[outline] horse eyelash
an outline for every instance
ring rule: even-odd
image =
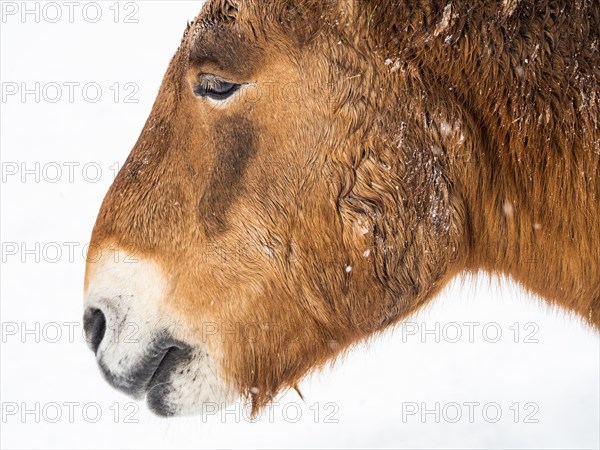
[[[194,90],[195,95],[202,97],[207,97],[216,100],[225,100],[239,90],[242,85],[234,82],[228,81],[214,75],[206,74],[200,76]],[[222,93],[218,91],[220,84],[226,84],[231,86],[231,89],[227,90],[227,92]]]
[[[213,90],[218,87],[219,84],[226,81],[222,79],[212,75],[204,75],[200,77],[198,84],[198,88],[206,90]]]

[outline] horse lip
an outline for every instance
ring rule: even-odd
[[[155,387],[168,381],[169,376],[178,365],[189,357],[190,349],[188,346],[180,346],[176,345],[168,348],[165,352],[155,370],[152,376],[149,380],[144,391],[148,392]]]
[[[176,407],[168,401],[169,394],[172,390],[170,376],[182,362],[189,361],[191,356],[191,347],[184,348],[173,346],[168,349],[154,373],[147,386],[146,392],[147,394],[146,400],[149,407],[156,415],[163,417],[170,417],[176,415]]]
[[[144,355],[141,362],[128,374],[120,377],[115,375],[104,361],[98,358],[98,363],[104,377],[109,384],[116,389],[136,399],[141,399],[154,387],[167,381],[171,372],[179,363],[187,358],[191,352],[191,348],[186,344],[169,339],[167,340],[162,340]]]

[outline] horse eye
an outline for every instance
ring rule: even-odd
[[[194,88],[194,93],[196,96],[209,98],[213,100],[222,101],[230,97],[239,90],[241,84],[232,83],[213,75],[201,75],[196,86]]]

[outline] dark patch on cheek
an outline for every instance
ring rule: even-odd
[[[223,232],[227,229],[226,215],[230,207],[242,193],[244,189],[242,182],[248,164],[256,154],[256,146],[253,127],[246,118],[235,115],[222,120],[216,124],[213,132],[214,152],[214,165],[205,191],[199,205],[200,220],[204,226],[206,234],[210,236]]]

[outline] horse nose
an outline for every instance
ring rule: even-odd
[[[100,309],[94,308],[88,308],[84,314],[84,330],[87,342],[94,353],[96,353],[104,337],[106,329],[106,319],[104,314]]]

